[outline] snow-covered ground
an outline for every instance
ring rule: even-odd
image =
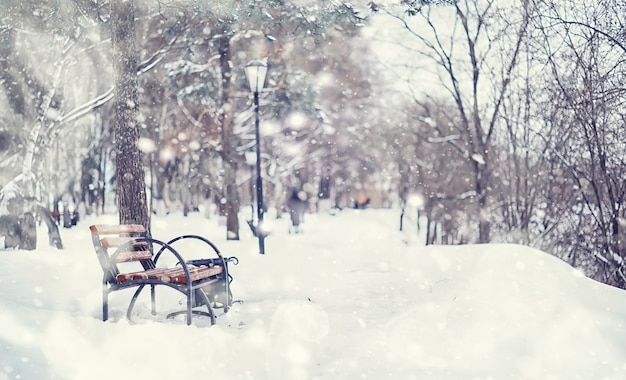
[[[335,215],[307,215],[302,234],[289,235],[287,218],[276,221],[273,234],[266,241],[266,256],[257,254],[257,242],[242,223],[242,241],[226,241],[224,227],[218,226],[217,218],[205,219],[199,214],[154,217],[152,235],[162,240],[184,233],[199,233],[213,240],[226,256],[238,256],[241,264],[232,267],[234,297],[240,301],[211,328],[207,319],[197,318],[189,328],[182,320],[146,320],[147,306],[139,305],[138,324],[130,324],[123,315],[132,290],[111,294],[111,321],[101,322],[101,271],[93,250],[88,225],[117,221],[114,215],[88,218],[72,229],[62,231],[66,249],[59,251],[46,247],[45,227],[40,232],[40,249],[34,252],[0,251],[0,379],[291,379],[495,379],[554,379],[573,380],[626,379],[626,292],[589,280],[579,272],[551,255],[518,245],[421,246],[417,237],[398,231],[399,212],[391,210],[345,210]],[[189,257],[202,257],[202,252],[186,252]]]

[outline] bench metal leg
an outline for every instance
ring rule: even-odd
[[[208,317],[209,315],[211,321],[211,325],[213,325],[216,323],[216,319],[215,314],[212,307],[209,299],[203,289],[198,289],[198,292],[195,294],[198,295],[202,298],[202,302],[206,304],[208,311]]]
[[[128,320],[132,322],[131,314],[137,299],[139,295],[145,286],[145,284],[141,285],[140,285],[133,295],[129,304],[129,305],[126,316]],[[152,285],[152,291],[154,291],[154,287]],[[153,306],[153,311],[154,309],[154,304]]]
[[[156,315],[156,287],[155,285],[151,285],[151,309],[152,315]]]
[[[102,317],[103,322],[108,320],[108,290],[106,286],[107,285],[103,285],[103,294]]]
[[[191,325],[192,319],[192,308],[194,304],[194,291],[190,289],[187,293],[187,314],[186,312],[187,320],[187,325]]]
[[[215,314],[208,297],[204,291],[200,288],[192,291],[192,295],[187,298],[187,306],[186,310],[184,310],[173,312],[167,315],[167,318],[173,318],[179,315],[184,314],[186,315],[187,325],[191,325],[192,317],[194,315],[201,315],[210,317],[211,325],[216,324],[216,318]],[[208,312],[203,311],[199,310],[193,310],[193,308],[201,305],[206,305]],[[196,299],[197,296],[200,300]]]

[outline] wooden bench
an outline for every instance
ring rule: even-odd
[[[109,294],[115,291],[137,287],[127,309],[127,318],[131,321],[131,313],[142,290],[148,285],[151,291],[151,313],[156,316],[156,285],[166,286],[182,293],[186,298],[186,309],[168,314],[168,318],[185,313],[187,324],[191,324],[193,313],[209,316],[213,325],[216,319],[214,307],[221,306],[225,314],[232,304],[232,294],[229,287],[233,277],[228,272],[228,262],[238,263],[236,257],[224,258],[215,245],[203,237],[196,235],[184,235],[165,242],[146,236],[146,229],[141,225],[128,224],[130,225],[94,225],[90,226],[94,248],[103,271],[102,286],[103,297],[102,312],[103,321],[108,320],[108,302]],[[185,240],[200,241],[211,257],[193,260],[185,260],[173,246],[178,242]],[[175,264],[169,267],[163,267],[158,264],[159,258],[170,255]],[[122,272],[119,267],[128,263],[136,263],[136,270]],[[207,312],[193,309],[197,307],[207,307]]]

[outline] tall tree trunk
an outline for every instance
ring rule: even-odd
[[[115,123],[114,131],[116,151],[116,175],[119,216],[120,223],[127,223],[142,224],[149,230],[149,218],[142,160],[142,155],[137,146],[139,136],[138,113],[137,54],[135,40],[135,9],[133,0],[111,0],[111,22],[113,57],[113,61],[115,76]]]
[[[223,161],[224,177],[224,191],[226,198],[225,210],[226,216],[227,240],[239,240],[239,223],[238,216],[240,205],[237,188],[236,179],[237,160],[233,144],[232,121],[232,107],[230,107],[231,62],[230,39],[228,33],[224,33],[218,42],[220,58],[221,80],[221,110],[219,115],[219,119],[222,129]]]
[[[485,163],[474,163],[475,177],[476,184],[475,187],[478,209],[477,211],[478,215],[479,243],[489,243],[491,238],[491,225],[488,209],[489,203],[488,199],[489,193],[488,187],[489,183],[489,170],[487,154],[486,152],[483,156]]]

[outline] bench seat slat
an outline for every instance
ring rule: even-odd
[[[181,266],[176,268],[158,268],[142,271],[117,274],[117,281],[122,282],[138,279],[156,279],[167,282],[183,284],[187,283],[185,274]],[[223,272],[223,268],[220,266],[211,267],[202,266],[189,268],[189,270],[191,281],[195,281],[211,277],[219,274]]]
[[[145,250],[143,251],[127,251],[119,252],[113,261],[117,264],[129,262],[138,261],[148,260],[152,259],[152,255],[151,251]]]
[[[212,268],[202,266],[197,268],[190,268],[190,273],[191,281],[195,281],[215,276],[223,272],[223,267],[219,266],[210,267]],[[187,283],[185,274],[182,268],[179,273],[174,274],[171,278],[171,282],[184,284]]]

